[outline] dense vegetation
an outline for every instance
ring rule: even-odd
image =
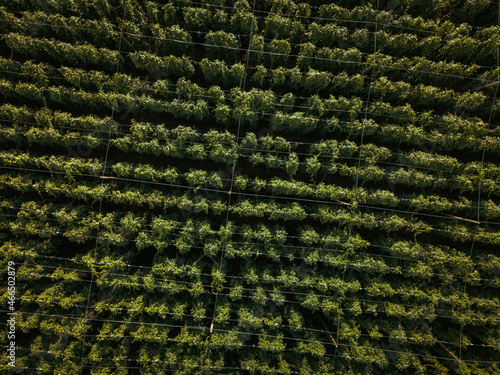
[[[60,374],[500,374],[500,228],[500,103],[498,99],[500,29],[498,2],[483,0],[374,1],[208,0],[0,0],[0,229],[2,270],[13,260],[17,271],[16,373]],[[0,309],[5,312],[9,295],[4,281]],[[12,370],[3,354],[0,369]],[[7,334],[0,336],[3,347],[8,345]]]

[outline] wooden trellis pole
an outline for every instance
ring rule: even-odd
[[[494,82],[477,88],[473,89],[473,91],[475,91],[485,88],[493,86],[500,84],[500,81],[496,81],[498,82]]]
[[[327,332],[328,332],[328,334],[331,340],[334,344],[337,349],[338,349],[338,346],[336,342],[332,336],[326,325],[322,319],[320,319],[322,324]]]
[[[447,348],[440,342],[439,343],[453,358],[460,363],[462,363],[460,359],[457,357]]]

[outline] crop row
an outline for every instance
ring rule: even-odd
[[[335,223],[342,226],[351,226],[370,229],[376,228],[387,233],[402,230],[406,233],[415,235],[432,232],[462,242],[473,240],[483,243],[496,244],[500,241],[498,234],[487,225],[482,225],[475,231],[464,223],[460,224],[456,219],[443,222],[441,217],[436,215],[423,221],[412,217],[410,212],[403,211],[395,214],[367,206],[361,206],[356,210],[345,209],[342,204],[333,202],[327,204],[317,203],[307,206],[298,199],[291,204],[279,203],[280,197],[270,196],[263,199],[258,196],[244,199],[244,195],[251,196],[256,194],[239,193],[240,199],[229,207],[229,211],[241,218],[246,217],[266,218],[268,220],[291,221],[312,220],[318,223]],[[166,210],[174,208],[191,213],[209,213],[219,215],[227,209],[224,201],[213,197],[201,197],[190,192],[182,194],[165,194],[150,187],[124,188],[120,190],[118,180],[108,184],[101,184],[100,182],[86,183],[82,181],[66,183],[59,179],[46,178],[28,175],[2,175],[2,185],[23,192],[35,191],[55,197],[64,196],[68,198],[94,202],[101,200],[120,204],[161,209]]]
[[[334,21],[341,25],[350,27],[377,23],[380,28],[391,28],[395,30],[406,30],[415,31],[417,35],[424,36],[431,34],[451,36],[463,33],[470,33],[487,27],[473,26],[463,22],[463,17],[473,19],[482,12],[488,12],[489,3],[485,2],[472,5],[466,2],[462,4],[457,4],[455,17],[460,18],[460,24],[456,25],[448,18],[454,9],[450,7],[443,13],[443,5],[434,0],[426,9],[420,5],[407,2],[401,3],[395,12],[388,10],[377,10],[374,2],[360,4],[343,2],[334,4],[317,1],[311,4],[288,1],[264,1],[254,10],[265,20],[267,15],[273,16],[292,17],[302,23],[307,23],[309,19],[316,20],[322,25],[329,24]],[[229,7],[219,1],[212,1],[208,3],[202,3],[186,0],[177,0],[161,5],[155,2],[149,1],[142,3],[132,2],[127,5],[128,19],[139,25],[144,26],[149,22],[158,22],[164,27],[179,23],[186,12],[190,15],[189,19],[194,18],[193,23],[197,21],[196,26],[201,27],[206,25],[199,23],[199,17],[191,17],[191,13],[197,10],[205,16],[209,14],[215,15],[220,14],[219,19],[228,19],[223,14],[231,15],[240,12],[249,12],[252,5],[244,0],[235,7]],[[59,14],[100,20],[105,19],[113,20],[123,17],[122,6],[107,1],[96,4],[86,2],[83,6],[75,6],[71,4],[63,4],[41,1],[35,4],[19,0],[13,1],[2,1],[1,5],[10,10],[18,11],[22,9],[33,11],[45,10],[48,14]],[[441,23],[435,19],[440,16],[444,18]],[[496,26],[496,18],[491,22]],[[398,13],[406,13],[403,17]]]
[[[22,82],[12,83],[4,80],[4,86],[14,85],[23,87],[25,91],[40,91],[39,83],[48,83],[47,71],[58,75],[73,86],[65,89],[70,91],[76,88],[83,88],[100,91],[100,95],[106,94],[111,95],[110,89],[121,95],[128,93],[132,96],[149,93],[160,94],[160,98],[169,100],[176,96],[183,99],[207,98],[211,103],[226,104],[226,93],[215,86],[205,89],[182,78],[175,86],[164,80],[157,81],[154,85],[149,85],[143,81],[123,74],[116,74],[112,77],[105,75],[101,72],[67,68],[58,69],[56,74],[54,68],[44,64],[36,65],[27,63],[18,68],[17,63],[2,59],[6,69],[15,71],[21,70],[20,77],[32,76],[36,84]],[[478,137],[487,125],[483,121],[476,119],[466,119],[455,117],[452,121],[460,123],[451,128],[447,119],[450,115],[441,116],[417,112],[406,103],[399,106],[393,106],[388,103],[378,100],[371,103],[366,110],[370,116],[392,117],[394,122],[407,122],[443,128],[443,131],[458,130],[462,127],[477,128],[473,134]],[[244,93],[239,90],[232,90],[228,96],[231,101],[236,101],[247,106],[252,103],[255,111],[273,112],[276,105],[286,107],[281,111],[287,113],[294,109],[295,96],[291,93],[283,96],[278,105],[276,94],[268,90],[255,89]],[[315,95],[308,98],[305,106],[297,105],[296,110],[308,110],[304,112],[321,118],[327,117],[333,112],[348,112],[351,119],[363,111],[362,101],[357,97],[346,98],[337,96],[346,103],[335,103],[335,96],[331,95],[329,99],[322,99]],[[455,110],[474,110],[478,104],[484,102],[485,97],[478,94],[467,93],[456,97]],[[400,85],[392,87],[390,82],[385,79],[374,82],[374,88],[375,96],[380,91],[382,97],[391,92],[395,95],[405,96],[405,87]],[[420,96],[428,97],[427,101],[435,101],[442,97],[441,92],[434,92],[432,87],[420,86],[416,89]],[[321,81],[321,76],[313,72],[310,76],[306,76],[306,80],[312,79]],[[214,68],[217,76],[219,67],[216,63],[210,69]],[[266,106],[262,105],[262,100],[271,102]],[[148,61],[152,61],[147,56],[143,56]],[[243,70],[237,74],[243,75]],[[57,85],[48,87],[54,89]],[[111,81],[105,85],[106,80]],[[238,81],[243,81],[241,76]],[[260,116],[254,116],[256,120]]]
[[[130,128],[131,134],[118,137],[115,131],[111,144],[125,151],[145,152],[156,155],[162,154],[177,157],[189,157],[199,161],[208,159],[218,162],[231,162],[245,156],[254,164],[276,169],[282,169],[292,176],[299,171],[312,175],[337,173],[366,181],[377,181],[387,178],[393,183],[411,186],[447,188],[475,191],[481,182],[483,190],[493,194],[497,193],[498,170],[493,164],[480,165],[476,163],[461,164],[453,158],[420,152],[402,153],[397,160],[399,166],[382,168],[374,163],[385,163],[391,154],[383,147],[367,144],[360,148],[350,141],[338,142],[334,140],[324,141],[310,145],[310,157],[301,161],[296,153],[291,151],[293,144],[280,137],[262,137],[258,140],[253,133],[248,133],[238,147],[235,138],[226,132],[210,131],[202,135],[195,129],[182,126],[168,130],[159,125],[153,126],[147,123],[134,122]],[[64,113],[56,113],[52,115],[51,111],[33,112],[24,107],[16,107],[4,105],[3,121],[13,121],[15,128],[2,128],[5,139],[19,143],[34,142],[41,144],[71,146],[76,142],[82,145],[85,139],[84,133],[71,131],[75,125],[94,128],[102,127],[96,135],[103,134],[113,123],[105,119],[101,121],[94,117],[74,118]],[[59,131],[52,127],[22,126],[23,123],[55,124],[64,128],[69,128],[68,132]],[[98,140],[93,134],[86,135],[89,147],[104,145],[104,139]],[[358,153],[359,161],[363,161],[363,170],[345,163],[350,159],[355,160]],[[416,167],[417,170],[405,170],[402,166]],[[495,210],[493,205],[490,210],[489,217]],[[21,125],[15,125],[22,119]],[[451,173],[443,176],[443,172]]]
[[[170,284],[167,291],[160,294],[166,298],[177,297],[177,303],[170,308],[161,307],[152,299],[158,292],[132,288],[128,290],[128,298],[124,298],[122,288],[116,283],[116,292],[104,294],[93,310],[96,317],[91,317],[89,321],[98,321],[101,313],[112,313],[115,320],[123,320],[130,316],[135,321],[139,319],[147,326],[151,323],[151,329],[162,317],[163,327],[155,327],[155,331],[141,330],[134,333],[133,325],[119,327],[118,323],[106,322],[100,331],[98,342],[114,342],[114,337],[131,335],[142,342],[152,341],[159,342],[170,341],[177,345],[185,343],[196,345],[203,343],[196,338],[198,330],[194,328],[185,328],[180,336],[174,327],[184,327],[177,322],[194,320],[197,326],[208,332],[211,316],[207,314],[207,300],[198,298],[202,303],[195,304],[190,300],[179,299],[177,288]],[[264,294],[255,290],[254,294],[246,294],[243,287],[241,298],[237,289],[233,294],[220,293],[220,302],[213,332],[221,333],[225,330],[233,331],[240,336],[238,341],[229,340],[232,346],[245,348],[249,337],[244,334],[250,330],[259,334],[259,349],[286,353],[283,345],[279,345],[276,328],[288,328],[286,347],[291,348],[303,341],[302,352],[322,357],[333,346],[327,335],[328,331],[306,329],[311,320],[295,304],[288,304],[285,315],[276,315],[275,308],[266,307],[266,312],[262,314]],[[327,316],[337,317],[336,310],[343,311],[344,320],[337,335],[332,323],[330,333],[336,336],[342,349],[346,344],[353,346],[367,346],[371,341],[380,342],[407,342],[413,344],[417,354],[421,345],[433,347],[437,339],[431,332],[440,332],[443,338],[438,326],[429,321],[424,335],[416,331],[391,328],[388,320],[400,319],[404,313],[422,315],[422,309],[413,312],[411,308],[398,307],[394,304],[376,305],[378,303],[347,301],[341,306],[329,305],[327,300],[304,299],[303,303],[306,307],[306,311],[320,308]],[[58,336],[77,336],[85,332],[84,325],[69,325],[65,320],[49,318],[27,319],[21,313],[20,326],[25,330],[42,329]],[[84,291],[80,299],[75,295],[70,299],[63,294],[61,288],[56,288],[38,298],[38,304],[53,308],[59,304],[67,310],[70,306],[80,305],[83,309]],[[367,314],[377,314],[377,325],[369,324],[367,320],[360,318]],[[229,303],[230,298],[242,301],[240,308],[234,312]],[[36,303],[31,295],[21,297],[25,306]],[[458,345],[458,336],[449,336],[449,340],[454,342],[452,348]],[[266,339],[276,341],[270,346],[264,344]],[[315,342],[314,346],[305,348],[303,344]],[[52,293],[52,302],[43,300]],[[33,271],[26,265],[26,274]],[[273,303],[279,303],[279,299],[271,298]],[[384,310],[388,318],[382,318]],[[128,284],[133,284],[134,278]],[[139,292],[143,297],[139,298]]]
[[[201,90],[194,85],[187,85],[187,92],[180,89],[175,91],[179,98],[168,102],[150,97],[119,94],[104,92],[95,93],[55,86],[43,88],[32,84],[24,83],[13,84],[3,79],[0,86],[2,96],[14,99],[22,99],[42,105],[48,101],[55,105],[63,105],[69,108],[96,108],[100,110],[118,109],[132,113],[148,113],[152,114],[169,113],[178,118],[204,120],[212,117],[221,125],[227,125],[234,121],[240,121],[244,126],[255,127],[260,120],[269,119],[272,130],[303,134],[318,131],[325,133],[335,131],[352,135],[371,135],[375,134],[385,142],[394,143],[422,144],[427,141],[433,142],[445,149],[461,149],[470,147],[480,150],[482,145],[489,151],[497,151],[496,137],[487,134],[496,134],[496,130],[488,131],[487,124],[476,118],[467,119],[454,115],[438,116],[434,118],[427,114],[417,114],[407,106],[393,107],[383,102],[375,102],[366,110],[370,117],[385,116],[394,116],[402,120],[404,124],[387,124],[382,126],[372,119],[356,120],[362,111],[362,102],[357,98],[348,99],[341,97],[332,97],[319,103],[322,117],[333,116],[329,118],[320,118],[313,113],[296,112],[288,113],[276,109],[276,99],[272,92],[255,89],[248,92],[236,92],[231,96],[232,106],[220,103],[211,108],[206,100],[193,100]],[[218,92],[219,99],[224,99],[223,92]],[[437,126],[443,133],[432,131]],[[482,141],[475,137],[485,137]],[[414,121],[421,126],[414,126]],[[311,106],[314,102],[312,97]]]
[[[0,264],[16,261],[16,325],[22,333],[16,343],[16,370],[45,373],[120,374],[220,373],[233,374],[431,373],[495,374],[499,350],[499,304],[493,293],[500,287],[498,245],[500,167],[495,166],[500,147],[495,88],[499,25],[495,26],[497,3],[429,0],[424,5],[402,0],[397,4],[353,1],[296,3],[292,0],[238,0],[234,4],[218,0],[175,0],[166,2],[127,0],[0,0],[0,43],[4,48],[0,62],[0,137],[5,149],[0,152],[0,239]],[[0,303],[12,300],[6,287],[0,291]],[[5,356],[0,359],[0,371],[9,368]]]
[[[445,197],[401,194],[395,194],[387,190],[358,188],[345,188],[335,185],[320,183],[309,183],[297,181],[288,181],[275,177],[268,181],[257,177],[253,179],[241,175],[235,177],[234,186],[237,191],[265,192],[272,195],[305,197],[348,202],[355,205],[360,204],[380,205],[394,207],[401,205],[417,211],[425,211],[437,213],[445,211],[459,215],[464,209],[469,215],[478,203],[464,198],[457,200],[450,200]],[[66,176],[78,175],[99,177],[101,173],[108,177],[116,176],[121,178],[180,185],[221,189],[226,188],[229,180],[223,170],[208,172],[202,169],[190,169],[188,173],[183,173],[177,168],[156,167],[149,164],[138,164],[118,162],[108,166],[110,172],[106,171],[102,162],[97,159],[84,160],[79,158],[35,156],[26,153],[22,154],[11,152],[0,153],[0,160],[5,166],[32,169],[41,169],[53,172],[64,172]],[[491,200],[483,200],[479,213],[480,217],[492,219],[500,217],[500,208]],[[481,184],[487,186],[484,180]]]
[[[437,33],[431,36],[420,37],[411,33],[395,33],[382,25],[390,23],[391,13],[383,12],[377,15],[373,9],[359,8],[353,12],[365,12],[368,19],[376,19],[383,30],[369,33],[366,29],[349,30],[353,23],[341,26],[343,20],[349,20],[349,11],[336,6],[334,10],[325,8],[319,13],[338,20],[332,23],[321,21],[304,24],[308,17],[295,18],[273,13],[267,17],[255,17],[248,9],[240,8],[231,15],[223,9],[214,10],[197,7],[180,7],[182,14],[169,3],[163,7],[163,17],[158,17],[162,12],[155,3],[149,3],[148,13],[143,13],[133,21],[129,19],[113,22],[89,19],[88,15],[66,17],[60,14],[24,12],[21,19],[10,14],[11,28],[17,31],[36,35],[49,36],[53,33],[71,43],[81,40],[93,40],[102,45],[116,48],[119,29],[126,29],[134,47],[143,50],[149,47],[143,38],[150,32],[157,38],[178,39],[188,42],[192,41],[189,33],[180,30],[179,25],[184,25],[189,31],[206,34],[210,30],[223,30],[247,38],[251,28],[254,35],[258,35],[257,20],[265,19],[265,26],[261,34],[269,40],[276,39],[286,39],[296,43],[308,43],[322,47],[345,46],[353,46],[364,50],[371,45],[376,36],[378,47],[396,55],[409,54],[424,55],[432,59],[437,57],[442,60],[460,60],[469,62],[486,60],[493,64],[495,48],[495,27],[487,28],[471,35],[472,27],[464,27],[453,31],[453,25],[447,24],[445,34]],[[83,31],[70,33],[66,29],[75,29]],[[156,48],[156,52],[160,52],[162,48]],[[58,26],[47,30],[52,25]],[[442,35],[447,35],[445,41]]]
[[[0,67],[7,78],[17,73],[21,82],[25,81],[37,84],[58,84],[65,80],[71,87],[92,91],[101,91],[135,95],[159,93],[167,100],[173,97],[177,87],[185,85],[191,86],[184,94],[207,98],[212,102],[224,102],[226,93],[216,91],[214,86],[204,89],[183,80],[175,84],[161,80],[152,83],[120,73],[109,75],[99,71],[87,70],[65,67],[57,68],[45,63],[35,64],[31,61],[21,64],[15,60],[0,58]],[[372,83],[370,93],[377,102],[385,99],[407,107],[406,101],[409,100],[413,106],[453,108],[457,111],[477,111],[486,101],[484,94],[467,92],[460,95],[451,90],[440,90],[433,86],[418,85],[414,88],[406,82],[392,82],[381,76]],[[363,77],[358,75],[350,77],[344,73],[334,77],[329,73],[311,70],[305,74],[296,68],[292,69],[280,69],[271,72],[270,81],[277,84],[285,82],[294,90],[303,88],[309,91],[315,92],[322,87],[328,87],[332,93],[351,91],[357,92],[364,86]],[[222,62],[203,59],[200,65],[206,80],[211,83],[218,84],[222,81],[240,87],[245,77],[245,67],[241,64],[228,66]],[[168,58],[163,60],[153,55],[136,54],[131,56],[135,66],[153,73],[158,77],[171,75],[167,72],[178,69],[177,76],[190,76],[195,70],[183,69],[180,65],[176,68],[169,68]],[[308,109],[310,111],[314,106],[314,113],[323,114],[328,107],[324,104],[329,102],[313,95],[302,105],[295,105],[298,110]],[[264,86],[268,72],[261,65],[250,79],[260,86]],[[294,109],[295,96],[288,94],[279,102],[285,107],[284,112],[290,112]],[[412,118],[412,113],[398,113],[396,106],[389,115],[394,117]],[[170,61],[180,64],[180,60],[172,56]],[[492,112],[490,106],[486,109],[481,109],[481,112]],[[186,59],[181,64],[188,63]]]
[[[175,260],[159,258],[149,274],[140,269],[133,275],[122,261],[113,261],[107,257],[97,264],[92,258],[85,257],[75,264],[85,265],[84,269],[79,268],[75,269],[73,264],[69,264],[70,268],[58,266],[40,265],[34,269],[35,264],[27,264],[19,270],[19,277],[26,282],[42,277],[47,277],[54,281],[72,282],[88,280],[91,271],[85,271],[87,267],[92,270],[98,284],[107,285],[117,288],[124,287],[132,290],[144,289],[146,293],[155,289],[168,287],[172,293],[179,293],[184,289],[197,298],[200,294],[210,294],[219,293],[224,290],[228,292],[231,299],[251,298],[255,299],[259,293],[264,296],[257,302],[265,306],[267,297],[280,304],[295,303],[290,299],[286,301],[283,296],[298,296],[298,301],[308,307],[315,299],[318,306],[320,300],[325,302],[338,297],[332,295],[333,292],[349,303],[355,303],[360,299],[383,304],[377,299],[398,296],[403,301],[391,298],[392,308],[400,309],[406,307],[415,308],[424,302],[431,309],[437,308],[440,314],[450,312],[449,306],[456,308],[467,306],[475,316],[473,320],[482,320],[484,324],[493,323],[497,317],[489,312],[496,310],[488,300],[463,294],[459,298],[455,295],[458,291],[445,288],[440,292],[435,289],[430,294],[419,290],[419,283],[400,283],[395,279],[390,279],[391,283],[384,282],[381,278],[360,284],[353,275],[347,276],[351,281],[321,276],[311,278],[306,271],[296,266],[281,264],[279,275],[268,271],[260,275],[250,260],[242,269],[242,277],[232,277],[215,270],[207,274],[192,269],[187,273],[191,276],[188,280],[184,277],[180,280],[174,280],[185,272],[177,265]],[[408,270],[413,276],[416,268]],[[416,305],[407,304],[411,301],[419,303]],[[325,307],[333,305],[330,301]],[[232,287],[227,286],[230,280]],[[70,303],[64,303],[70,308]]]
[[[414,85],[421,84],[437,86],[446,89],[450,84],[462,81],[476,74],[477,66],[466,67],[457,63],[436,63],[421,57],[395,59],[391,55],[373,54],[363,56],[355,50],[332,49],[324,47],[315,52],[309,48],[309,55],[298,55],[297,64],[302,61],[299,65],[304,70],[316,68],[325,76],[331,75],[330,71],[337,72],[344,69],[351,74],[358,73],[359,68],[365,71],[367,67],[373,67],[376,73],[376,78],[386,74],[391,80],[401,80],[399,72],[403,72],[404,80]],[[103,69],[109,71],[115,71],[121,52],[104,48],[98,48],[88,44],[76,46],[68,43],[42,38],[34,38],[15,33],[10,33],[4,36],[4,40],[8,47],[20,54],[44,60],[49,56],[56,61],[60,61],[73,66],[84,66]],[[289,42],[277,43],[275,39],[269,48],[262,42],[257,41],[251,46],[254,66],[264,61],[267,68],[275,68],[285,64],[290,55],[290,48],[285,45]],[[224,60],[234,63],[236,58],[228,58],[228,56],[236,55],[239,50],[232,41],[232,35],[219,31],[219,36],[214,36],[207,46],[207,56],[213,60]],[[129,56],[148,56],[151,61],[147,63],[148,67],[171,61],[183,59],[172,55],[162,58],[148,52],[135,52]],[[476,87],[482,83],[480,79],[474,78],[477,82]],[[169,63],[167,72],[174,70]],[[182,71],[186,71],[187,67],[185,62]],[[311,65],[312,61],[316,60],[317,64]],[[156,73],[161,73],[161,69],[156,69]],[[281,69],[274,69],[279,73]]]
[[[255,162],[263,162],[272,157],[286,157],[300,146],[308,143],[290,141],[278,136],[264,136],[257,138],[254,133],[248,132],[238,146],[235,137],[225,132],[210,131],[204,134],[191,127],[181,126],[171,129],[167,129],[164,124],[154,124],[132,120],[132,126],[121,124],[123,132],[118,132],[118,124],[108,118],[100,119],[92,116],[82,117],[72,117],[69,113],[59,112],[53,112],[45,108],[36,112],[30,108],[22,107],[16,107],[8,104],[1,107],[3,121],[15,125],[51,125],[61,129],[88,130],[105,133],[111,131],[113,136],[126,135],[138,142],[153,140],[175,141],[179,147],[183,147],[185,143],[196,143],[204,145],[210,145],[218,142],[230,148],[236,147],[248,157],[256,158]],[[339,142],[334,139],[330,139],[308,144],[307,152],[297,152],[297,155],[311,156],[329,162],[346,159],[359,159],[368,165],[387,162],[396,162],[400,166],[408,166],[427,170],[457,174],[476,175],[480,174],[485,178],[497,179],[499,170],[491,163],[483,165],[473,162],[461,163],[455,158],[444,155],[426,153],[420,151],[391,153],[387,148],[368,143],[359,148],[354,142],[347,140]],[[278,160],[274,165],[279,165],[282,161]]]
[[[70,211],[64,208],[50,212],[51,206],[28,202],[16,208],[16,203],[2,203],[4,209],[17,209],[19,218],[39,217],[41,227],[25,227],[21,224],[15,226],[17,230],[27,234],[44,237],[57,235],[57,228],[44,233],[43,227],[50,224],[44,222],[47,215],[53,220],[64,227],[69,226],[73,229],[64,236],[74,242],[84,242],[89,240],[93,230],[102,226],[107,232],[114,233],[115,245],[125,246],[127,242],[137,242],[136,246],[140,249],[150,246],[155,247],[158,251],[166,249],[177,237],[177,231],[181,232],[185,243],[204,245],[202,241],[208,236],[215,236],[216,242],[205,246],[208,255],[220,251],[233,235],[241,236],[240,240],[256,251],[250,254],[258,255],[263,250],[253,246],[261,244],[266,251],[272,248],[282,249],[286,245],[290,249],[307,250],[308,245],[313,250],[319,250],[324,252],[349,251],[360,251],[369,247],[371,243],[352,233],[349,237],[344,229],[325,231],[315,230],[307,225],[292,236],[283,226],[268,226],[261,224],[255,228],[245,225],[241,227],[232,225],[222,226],[220,230],[211,229],[214,224],[193,218],[184,226],[175,219],[151,219],[151,225],[144,221],[144,217],[131,215],[124,216],[118,213],[110,213],[105,216],[88,216],[82,206]],[[375,249],[382,250],[393,258],[405,260],[421,260],[453,264],[455,272],[468,269],[470,261],[461,254],[454,255],[454,250],[444,247],[416,245],[396,238],[390,241],[374,242]],[[153,233],[154,240],[148,240],[147,233]],[[463,271],[462,276],[466,276],[467,272]],[[396,266],[393,271],[399,273]],[[193,228],[199,227],[198,231]]]

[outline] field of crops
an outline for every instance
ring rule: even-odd
[[[475,0],[289,1],[285,0],[0,0],[0,260],[2,276],[0,310],[15,313],[15,362],[2,351],[0,370],[23,374],[340,374],[451,374],[492,375],[500,373],[500,127],[500,51],[499,1]],[[15,271],[15,292],[7,286],[9,266]],[[2,347],[9,346],[8,325],[0,336]]]

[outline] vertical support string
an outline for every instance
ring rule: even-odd
[[[242,91],[244,92],[246,88],[247,75],[249,66],[252,38],[256,0],[254,0],[252,10],[252,17],[250,30],[249,37],[249,42],[246,54],[246,62],[245,67],[244,78],[242,86]],[[233,164],[232,169],[232,173],[230,183],[230,188],[228,194],[228,200],[226,217],[225,222],[225,226],[227,227],[229,219],[230,206],[231,202],[232,194],[235,172],[237,162],[237,158]],[[212,333],[214,329],[217,308],[219,293],[217,293],[215,297],[214,307],[213,312],[210,329],[210,343],[212,338]],[[237,134],[236,143],[240,138],[241,120],[242,116],[241,111],[238,118]],[[221,254],[219,262],[219,272],[222,268],[222,265],[225,253],[225,251],[221,251]],[[209,346],[209,353],[211,353]]]
[[[105,156],[101,178],[101,187],[104,185],[106,169],[109,153],[110,143],[113,126],[115,110],[115,106],[112,106],[111,116],[110,121],[111,123],[109,128],[107,145],[106,147]],[[92,287],[94,279],[94,274],[92,271],[85,311],[85,318],[81,321],[85,321],[89,317],[91,313],[88,312],[90,306],[90,302]],[[121,52],[121,48],[122,44],[123,35],[120,31],[119,35],[118,46],[118,58],[117,62],[116,73],[119,72]],[[87,335],[84,333],[82,343],[82,355],[80,369],[80,373],[83,373],[84,362],[85,344]],[[97,228],[96,241],[93,254],[93,258],[95,259],[97,254],[99,233],[100,227],[98,224]],[[103,195],[102,190],[100,194],[99,205],[99,217],[102,213],[103,199]],[[124,6],[123,21],[125,21],[126,16],[127,8],[128,7]],[[117,83],[115,83],[115,88],[114,92],[116,93],[117,89]]]
[[[361,154],[364,141],[364,137],[368,110],[370,101],[371,89],[373,81],[374,75],[374,67],[372,67],[370,80],[366,102],[363,125],[361,135],[358,158],[357,165],[355,185],[355,191],[359,185],[359,175],[361,160]],[[337,325],[337,334],[335,342],[338,344],[339,340],[340,329],[341,319],[340,311],[342,311],[342,301],[341,301],[338,308],[339,314]],[[374,53],[378,52],[377,51],[377,40],[378,22],[378,18],[376,15],[375,21],[374,44]],[[335,363],[335,359],[339,356],[337,355],[338,347],[336,344],[333,361],[333,366]],[[352,234],[352,223],[349,226],[348,238],[350,238]],[[345,276],[346,270],[344,266],[344,270],[342,274],[342,282],[346,281],[345,280]],[[378,16],[379,8],[379,4],[380,0],[377,0],[376,13]]]
[[[480,216],[481,194],[481,179],[478,179],[478,193],[477,216],[477,223],[472,241],[469,257],[472,259],[473,252],[475,244],[475,238],[477,234],[480,224]],[[488,122],[487,130],[489,130],[493,116],[493,112],[498,92],[499,85],[496,85],[494,96],[489,117]],[[463,321],[460,325],[459,350],[459,359],[462,360],[462,352],[463,330]],[[500,47],[497,47],[497,82],[500,81]],[[481,167],[483,167],[485,158],[486,146],[486,134],[485,136],[485,141],[483,144],[483,148],[481,160]],[[497,25],[500,26],[500,3],[499,1],[498,10],[498,14]],[[464,281],[463,292],[465,296],[465,292],[466,294],[467,281]],[[462,306],[462,314],[464,310]]]

